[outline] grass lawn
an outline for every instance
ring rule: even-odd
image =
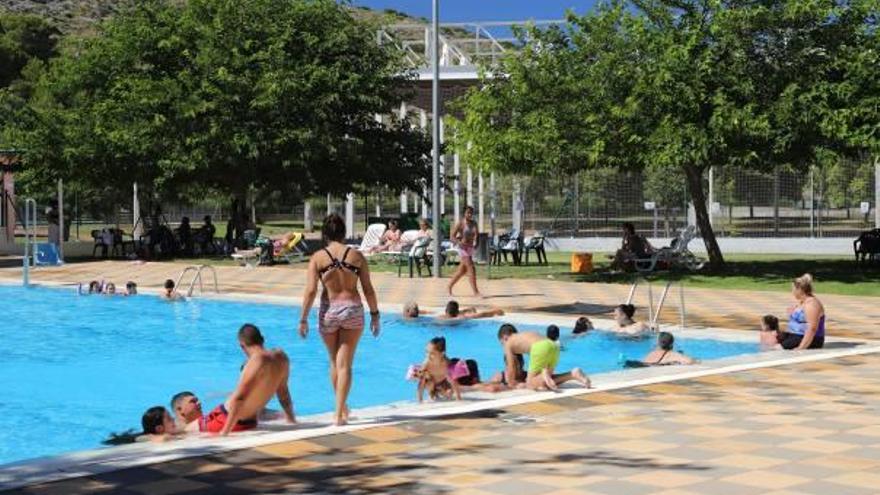
[[[726,256],[727,266],[723,271],[713,272],[707,268],[698,273],[663,273],[651,275],[649,279],[658,281],[682,280],[687,287],[720,289],[731,289],[789,291],[792,279],[806,272],[812,273],[817,281],[817,291],[821,293],[866,296],[880,296],[880,266],[861,268],[856,265],[851,257],[792,255],[731,255]],[[505,265],[488,267],[484,265],[478,267],[478,275],[482,280],[488,276],[492,279],[516,278],[525,279],[536,278],[578,282],[593,282],[631,284],[634,276],[630,273],[610,273],[607,253],[595,253],[593,258],[595,270],[592,274],[569,274],[570,252],[549,252],[547,266],[532,265],[524,266]],[[371,262],[371,270],[397,272],[396,265],[373,258]],[[445,267],[444,275],[450,274],[454,267]]]

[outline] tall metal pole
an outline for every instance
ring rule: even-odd
[[[433,144],[432,167],[432,211],[434,236],[433,245],[433,273],[435,278],[441,278],[441,265],[440,261],[441,253],[440,205],[439,172],[440,148],[440,113],[439,90],[439,0],[432,0],[432,48],[431,52],[433,73],[432,84],[432,110],[433,114],[432,125],[432,140]]]

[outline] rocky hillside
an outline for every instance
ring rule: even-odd
[[[87,30],[95,23],[106,17],[111,16],[120,5],[124,5],[126,1],[138,1],[136,0],[0,0],[0,11],[7,11],[29,13],[51,18],[61,31],[66,32]],[[383,23],[420,23],[426,20],[412,18],[403,13],[391,10],[381,11],[375,11],[360,7],[353,7],[352,14],[357,18],[364,20],[373,20]]]
[[[117,7],[125,1],[115,0],[0,0],[0,11],[9,11],[34,14],[52,19],[58,28],[64,32],[88,30],[94,23],[112,14]]]

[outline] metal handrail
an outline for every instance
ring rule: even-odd
[[[195,274],[189,284],[186,295],[187,297],[191,297],[194,291],[196,282],[200,283],[199,284],[200,295],[204,292],[204,284],[202,274],[203,270],[210,269],[213,279],[214,291],[219,294],[219,288],[216,270],[213,266],[207,265],[190,265],[183,269],[177,279],[174,291],[179,293],[180,285],[186,273],[194,270]]]
[[[651,328],[656,328],[661,312],[668,296],[669,291],[673,284],[677,284],[679,291],[679,312],[681,328],[685,329],[686,313],[684,293],[684,288],[681,281],[667,281],[656,307],[654,305],[653,290],[651,282],[646,277],[640,276],[636,276],[632,285],[625,304],[632,304],[638,286],[640,282],[644,282],[647,286],[648,290],[648,304],[649,320]]]
[[[37,214],[36,201],[32,198],[25,199],[25,210],[24,214],[25,226],[25,237],[23,263],[23,284],[25,287],[29,286],[30,278],[30,267],[35,265],[31,251],[35,250],[35,246],[31,247],[36,241],[36,224]],[[31,211],[33,215],[31,218]]]

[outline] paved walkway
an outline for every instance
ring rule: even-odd
[[[809,364],[722,375],[522,405],[476,415],[409,422],[395,426],[279,444],[198,459],[190,459],[28,488],[19,493],[72,495],[90,493],[151,494],[351,493],[498,494],[603,494],[612,495],[763,494],[869,495],[880,491],[880,367],[875,354]]]
[[[27,488],[20,493],[216,494],[291,493],[566,494],[794,494],[880,494],[880,364],[876,354],[701,378],[552,400],[471,415],[405,422],[401,424],[132,469]],[[538,310],[554,314],[599,311],[626,298],[628,286],[566,283],[547,280],[505,280],[482,283],[483,290],[493,296],[484,302],[462,296],[463,303],[494,304],[513,310]],[[751,328],[761,313],[782,313],[790,302],[786,294],[742,291],[687,290],[688,324]],[[94,262],[35,271],[35,282],[69,283],[104,278],[118,283],[134,279],[143,287],[159,287],[166,278],[175,278],[184,265],[169,263]],[[298,296],[305,277],[300,267],[218,268],[222,291]],[[878,298],[824,296],[831,335],[880,338]],[[399,279],[394,275],[376,274],[381,301],[417,300],[428,307],[445,304],[445,281]],[[0,268],[0,279],[19,280],[20,268]],[[678,321],[674,310],[663,314],[665,323]]]
[[[625,301],[629,292],[629,286],[619,284],[577,283],[535,279],[521,280],[480,280],[481,291],[491,297],[483,300],[468,296],[469,291],[464,280],[456,287],[457,297],[463,304],[496,305],[511,311],[526,311],[562,314],[600,314]],[[686,289],[687,326],[711,326],[752,330],[757,327],[759,317],[764,314],[782,315],[793,300],[786,293],[736,290]],[[126,280],[135,280],[141,287],[160,288],[167,278],[176,279],[185,264],[151,262],[100,261],[96,262],[68,264],[62,267],[40,268],[32,272],[32,280],[65,283],[87,282],[94,279],[114,281],[118,287],[123,287]],[[226,266],[216,267],[222,292],[252,293],[300,297],[305,281],[304,264],[280,265],[272,267],[244,268]],[[821,282],[816,288],[827,308],[829,333],[836,336],[880,338],[880,329],[875,323],[880,320],[880,298],[830,295],[821,295]],[[449,298],[446,294],[446,279],[418,279],[400,278],[390,273],[373,273],[374,283],[378,291],[380,302],[398,307],[408,300],[415,300],[424,306],[444,307]],[[679,298],[676,292],[671,294],[660,319],[661,323],[677,324],[679,320],[678,312]],[[21,266],[0,266],[0,278],[18,282],[21,278]],[[634,303],[642,309],[647,307],[648,295],[646,287],[639,287]],[[654,298],[658,299],[661,287],[654,287]],[[564,318],[555,318],[553,322],[564,323]],[[639,316],[647,318],[643,311]]]

